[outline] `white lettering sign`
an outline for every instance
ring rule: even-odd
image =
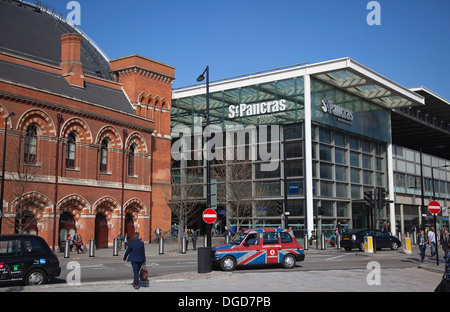
[[[351,124],[353,122],[354,116],[353,118],[353,113],[352,111],[341,106],[335,104],[331,101],[323,98],[322,103],[322,110],[326,113],[328,113],[338,117],[338,120],[347,123]]]
[[[286,110],[286,102],[285,98],[280,100],[277,100],[258,103],[248,104],[243,103],[236,105],[230,105],[228,118],[242,117],[246,116],[246,117],[258,115],[269,114],[275,113],[282,112]]]

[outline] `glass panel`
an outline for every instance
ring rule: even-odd
[[[331,154],[331,147],[323,145],[320,145],[319,149],[321,150],[319,152],[320,156],[320,160],[328,161],[332,161]]]

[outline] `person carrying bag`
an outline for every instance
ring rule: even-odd
[[[146,260],[144,243],[140,240],[138,231],[133,236],[133,241],[127,245],[128,247],[124,255],[123,260],[126,260],[131,263],[133,270],[134,279],[133,286],[136,290],[140,288],[139,281],[139,274],[141,269],[143,265],[145,265]],[[148,277],[148,270],[147,275]]]

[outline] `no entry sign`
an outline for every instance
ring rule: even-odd
[[[204,211],[202,215],[203,220],[207,223],[210,224],[214,223],[217,219],[217,214],[215,210],[210,208],[209,208],[205,210]]]
[[[428,209],[431,214],[437,214],[441,211],[441,207],[439,203],[436,201],[431,201],[428,205]]]

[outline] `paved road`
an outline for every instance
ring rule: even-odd
[[[163,255],[158,255],[158,246],[154,244],[146,245],[146,252],[149,258],[147,264],[150,271],[150,280],[137,291],[131,287],[132,277],[130,264],[122,261],[123,251],[117,256],[112,256],[112,249],[98,250],[93,258],[85,254],[72,254],[69,259],[64,259],[62,254],[58,254],[63,271],[57,283],[38,287],[24,287],[18,286],[0,288],[0,292],[12,291],[17,292],[108,292],[112,291],[149,292],[236,292],[289,292],[294,291],[343,292],[395,292],[399,291],[418,292],[426,292],[433,291],[440,281],[444,267],[443,260],[438,267],[435,259],[428,257],[423,264],[419,262],[418,252],[415,247],[412,254],[408,255],[398,251],[383,250],[374,254],[366,254],[357,251],[347,252],[330,248],[326,250],[306,250],[306,260],[292,270],[286,270],[279,268],[253,268],[249,270],[237,270],[231,273],[213,270],[210,274],[197,274],[197,253],[191,250],[184,254],[175,253],[176,246],[173,242],[167,241]],[[74,261],[81,266],[81,286],[71,286],[66,283],[66,278],[73,270],[67,268],[67,263]]]

